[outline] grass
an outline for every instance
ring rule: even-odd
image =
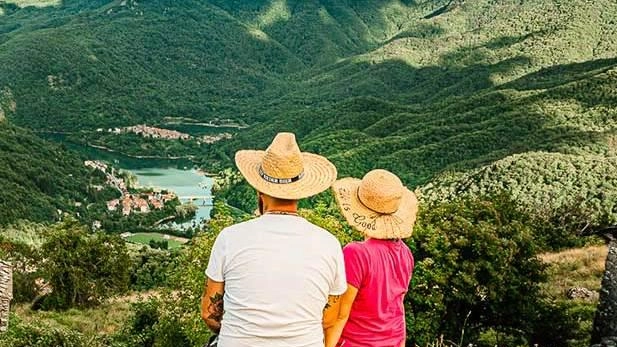
[[[548,265],[548,281],[543,284],[543,291],[555,300],[561,306],[565,308],[568,314],[577,324],[577,337],[570,341],[569,346],[589,346],[589,340],[591,335],[593,320],[595,316],[598,298],[586,299],[567,299],[566,292],[573,287],[583,287],[597,292],[600,288],[607,254],[607,245],[596,245],[566,250],[559,252],[540,254],[540,259]]]
[[[14,308],[14,312],[19,318],[25,322],[35,324],[48,325],[52,327],[65,328],[87,335],[108,334],[116,332],[123,327],[124,323],[130,315],[130,303],[126,301],[116,301],[104,304],[98,307],[90,309],[71,309],[64,311],[34,311],[30,309],[30,305],[19,305]]]
[[[567,250],[555,253],[547,253],[540,256],[541,260],[548,265],[548,271],[549,279],[544,289],[553,297],[558,298],[565,299],[567,290],[573,287],[583,287],[591,290],[598,291],[601,285],[601,281],[604,270],[607,253],[607,246],[601,245]]]
[[[171,235],[169,239],[165,238],[164,234],[156,233],[136,233],[124,238],[129,242],[141,244],[148,245],[151,240],[157,241],[161,241],[168,240],[169,249],[172,249],[180,247],[189,240],[181,238],[172,236]]]

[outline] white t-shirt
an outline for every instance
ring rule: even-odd
[[[266,214],[258,218],[226,228],[220,234],[215,241],[205,275],[214,281],[225,282],[224,312],[218,347],[231,347],[281,346],[289,347],[323,347],[323,337],[322,318],[328,295],[342,295],[346,289],[345,270],[341,246],[333,235],[298,216]]]

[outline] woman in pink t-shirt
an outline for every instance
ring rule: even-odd
[[[350,243],[343,248],[348,289],[341,299],[341,309],[338,320],[334,328],[333,338],[326,341],[326,347],[342,346],[347,347],[400,347],[405,345],[406,330],[403,300],[410,282],[414,265],[412,253],[402,240],[411,236],[418,209],[418,202],[414,193],[405,188],[397,176],[385,170],[373,170],[365,175],[362,180],[348,178],[337,181],[333,186],[334,193],[343,214],[351,226],[365,234],[365,241]]]

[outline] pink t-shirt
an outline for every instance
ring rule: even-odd
[[[370,239],[363,242],[356,242],[346,245],[343,250],[346,269],[347,282],[358,289],[358,293],[353,303],[349,319],[339,341],[339,346],[348,347],[399,347],[406,337],[406,329],[403,300],[410,282],[414,265],[412,253],[403,241]]]

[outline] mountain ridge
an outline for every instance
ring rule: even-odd
[[[617,46],[616,3],[606,0],[592,3],[584,1],[466,1],[429,19],[422,19],[447,5],[449,1],[405,1],[287,0],[178,2],[159,0],[146,3],[72,0],[54,8],[6,10],[0,18],[0,28],[10,31],[0,53],[0,88],[11,91],[18,108],[7,115],[15,124],[32,128],[88,130],[145,123],[156,124],[171,115],[203,121],[222,118],[241,121],[251,127],[237,131],[233,139],[202,147],[202,166],[229,166],[234,152],[241,148],[264,148],[277,131],[295,131],[303,149],[326,154],[339,168],[340,174],[358,176],[378,166],[398,173],[412,188],[436,182],[443,173],[472,171],[518,154],[544,152],[568,155],[569,160],[582,160],[606,154],[617,132]]]

